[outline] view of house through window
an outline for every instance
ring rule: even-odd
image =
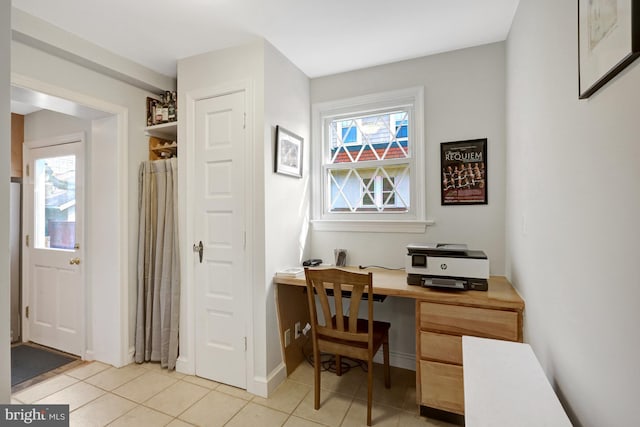
[[[328,198],[327,203],[329,212],[408,212],[410,208],[410,175],[411,155],[409,111],[401,109],[392,110],[363,115],[328,119],[328,160],[324,165],[328,182]]]
[[[75,216],[76,194],[76,155],[65,156],[40,159],[35,160],[35,198],[34,202],[35,226],[35,248],[73,249],[75,245]]]

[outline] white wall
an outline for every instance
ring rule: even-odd
[[[640,322],[638,261],[640,257],[640,177],[639,158],[640,64],[638,60],[588,100],[578,100],[577,3],[549,0],[521,0],[507,43],[507,231],[508,275],[525,300],[525,338],[532,347],[576,426],[636,426],[640,415],[637,399],[640,394],[640,342],[638,328]]]
[[[309,78],[270,44],[265,41],[265,66],[264,161],[265,225],[265,263],[266,311],[265,328],[267,348],[266,358],[267,371],[271,376],[282,362],[280,339],[276,308],[274,287],[271,279],[279,269],[289,266],[301,265],[303,259],[308,258],[309,238],[308,222],[310,213],[309,199],[310,181],[310,99]],[[281,126],[303,138],[303,178],[301,179],[274,173],[276,125]],[[286,370],[282,365],[283,373],[286,377]]]
[[[247,292],[253,297],[249,305],[254,322],[246,327],[253,331],[253,339],[248,342],[249,369],[253,370],[247,379],[247,389],[257,394],[267,377],[266,363],[265,302],[265,275],[264,184],[264,146],[264,45],[262,40],[248,45],[208,53],[180,60],[178,64],[178,121],[178,142],[183,145],[179,159],[180,228],[181,240],[181,280],[182,284],[181,307],[180,356],[177,363],[177,369],[191,374],[195,368],[194,284],[193,273],[194,258],[191,247],[194,238],[192,211],[187,208],[195,203],[189,192],[191,175],[187,172],[194,167],[193,149],[187,145],[187,128],[192,117],[188,117],[185,110],[187,95],[191,93],[211,93],[228,88],[248,85],[249,99],[247,107],[247,123],[250,130],[248,146],[247,172],[252,175],[248,178],[248,195],[251,204],[248,208],[248,218],[252,218],[247,231],[247,250],[250,254],[250,263],[247,267]]]
[[[123,225],[128,231],[126,233],[128,254],[137,254],[137,226],[138,220],[137,191],[137,174],[139,163],[148,157],[148,143],[143,131],[146,124],[146,98],[149,93],[112,78],[100,74],[35,48],[13,41],[11,45],[11,70],[22,79],[53,86],[98,102],[105,102],[128,111],[121,125],[126,132],[118,137],[125,139],[127,149],[126,153],[117,152],[118,161],[126,159],[126,164],[118,165],[119,169],[112,172],[115,186],[120,178],[118,171],[126,172],[128,193],[125,198],[127,202],[126,215]],[[133,348],[135,311],[136,263],[128,257],[122,262],[128,295],[117,296],[126,302],[122,308],[128,316],[128,324],[118,325],[119,335],[126,334],[129,348]],[[112,283],[112,292],[120,293],[119,288],[122,283]],[[109,363],[123,363],[113,358]],[[110,344],[112,352],[114,346]]]
[[[114,326],[112,307],[118,306],[120,302],[118,294],[113,289],[113,284],[118,282],[118,272],[112,266],[117,264],[118,253],[117,240],[113,238],[113,231],[117,225],[117,199],[114,190],[114,173],[117,169],[117,135],[117,120],[114,116],[93,120],[87,120],[47,110],[42,110],[25,116],[25,142],[81,132],[85,135],[85,240],[84,244],[85,302],[86,352],[83,356],[90,360],[94,359],[109,361],[113,351],[112,346],[114,342],[119,342],[120,328],[105,328],[104,325]]]
[[[504,42],[486,45],[311,80],[311,102],[315,103],[416,86],[423,86],[425,103],[424,124],[426,143],[426,170],[427,218],[436,222],[423,234],[338,232],[312,231],[310,255],[333,263],[333,248],[347,248],[349,265],[375,264],[391,267],[403,267],[406,244],[424,242],[457,242],[469,244],[471,248],[484,250],[489,256],[492,275],[504,274],[504,212],[505,174],[504,155],[505,137]],[[440,142],[480,138],[488,138],[488,205],[470,206],[440,206]],[[375,306],[376,317],[392,320],[390,341],[393,364],[415,369],[415,314],[413,301],[395,297]]]
[[[10,143],[11,139],[10,112],[10,64],[11,16],[11,2],[0,2],[0,60],[0,158],[2,162],[0,169],[0,203],[6,206],[10,203],[10,169],[11,150]],[[0,214],[0,246],[5,249],[0,253],[0,316],[0,380],[0,404],[10,404],[11,375],[10,364],[10,272],[9,261],[10,257],[9,216],[9,209],[1,209]]]
[[[32,141],[76,133],[83,132],[85,135],[85,141],[89,147],[91,143],[91,121],[47,110],[41,110],[24,116],[24,141]]]
[[[250,284],[252,297],[251,308],[253,338],[248,347],[253,378],[248,378],[247,389],[253,393],[267,395],[287,374],[283,364],[278,330],[275,297],[272,278],[276,271],[285,266],[299,264],[308,245],[307,223],[309,207],[308,191],[309,187],[308,156],[305,161],[305,179],[298,179],[274,174],[275,126],[281,125],[303,137],[308,151],[310,123],[309,112],[309,79],[267,41],[260,40],[248,45],[217,51],[180,60],[178,64],[179,105],[185,105],[187,94],[224,87],[241,82],[250,86],[252,103],[248,107],[248,123],[252,130],[248,170],[252,170],[249,194],[253,221],[248,230],[248,249],[251,253]],[[190,213],[186,208],[191,201],[181,202],[181,229],[184,233],[183,268],[183,288],[180,368],[189,371],[193,365],[193,293],[192,258],[190,244],[192,230],[187,220]],[[183,107],[179,112],[179,141],[186,141],[188,117]],[[189,171],[194,161],[186,155],[179,156],[182,171]],[[187,194],[188,174],[181,174],[181,194]]]
[[[173,78],[156,72],[128,59],[121,57],[110,51],[94,44],[47,22],[33,16],[19,9],[12,8],[11,24],[13,40],[29,45],[48,52],[103,75],[111,77],[140,88],[157,93],[174,89],[176,82]]]
[[[121,334],[127,334],[129,339],[128,357],[132,356],[131,341],[134,337],[135,321],[134,313],[137,299],[135,295],[137,283],[130,282],[128,299],[112,288],[118,283],[120,272],[112,267],[118,263],[119,253],[119,240],[112,238],[117,226],[117,194],[112,190],[116,183],[113,172],[118,170],[117,143],[117,134],[118,130],[117,117],[113,116],[91,120],[91,134],[87,157],[92,172],[88,176],[86,200],[88,208],[87,217],[87,249],[85,253],[88,263],[87,284],[89,309],[87,319],[89,332],[88,339],[88,348],[93,352],[86,356],[90,359],[102,360],[113,351],[111,343],[119,342]],[[124,304],[123,300],[128,302],[129,323],[115,328],[112,307],[117,307]],[[130,176],[130,187],[137,189],[137,175]],[[137,224],[129,224],[130,234],[137,235]],[[137,251],[130,251],[128,255],[134,265]],[[106,329],[103,325],[113,325]],[[128,363],[132,360],[128,359],[124,363]]]

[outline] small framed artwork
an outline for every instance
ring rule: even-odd
[[[300,178],[302,177],[303,145],[304,139],[280,126],[276,126],[276,143],[275,166],[275,172]]]
[[[579,98],[584,99],[589,97],[613,78],[632,62],[640,55],[640,0],[578,0],[579,58]]]
[[[478,139],[441,143],[441,205],[466,205],[487,204],[487,139]]]

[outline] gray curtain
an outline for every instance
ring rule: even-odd
[[[178,235],[177,170],[177,158],[142,162],[139,171],[139,210],[136,323],[135,338],[135,362],[140,363],[147,361],[160,362],[162,367],[174,370],[178,353],[178,345],[180,290]]]

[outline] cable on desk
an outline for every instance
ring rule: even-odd
[[[405,267],[398,268],[394,268],[376,265],[366,265],[368,266],[359,265],[358,268],[362,270],[362,269],[373,268],[379,268],[389,270],[403,270],[404,268]]]

